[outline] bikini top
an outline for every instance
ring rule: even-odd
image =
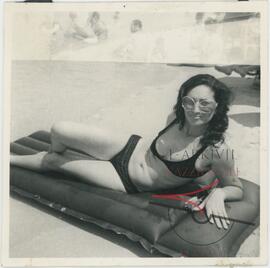
[[[208,172],[208,170],[206,171],[197,171],[195,167],[195,163],[200,154],[208,147],[204,146],[201,148],[194,154],[189,158],[181,161],[175,161],[163,159],[156,149],[156,142],[159,137],[164,133],[173,125],[177,123],[177,119],[174,119],[168,126],[158,133],[158,135],[153,141],[150,147],[150,149],[154,155],[162,161],[167,167],[170,171],[170,172],[179,177],[194,178],[196,178]]]

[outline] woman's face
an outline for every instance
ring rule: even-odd
[[[217,104],[214,98],[214,92],[207,86],[203,85],[199,85],[188,92],[188,94],[183,98],[183,102],[182,105],[184,109],[185,113],[185,117],[189,124],[194,126],[198,126],[207,124],[212,118],[215,112]]]

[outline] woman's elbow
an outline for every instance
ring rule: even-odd
[[[244,192],[242,188],[238,188],[238,193],[239,191],[238,196],[239,200],[242,200],[244,196]]]
[[[240,200],[242,200],[244,196],[243,185],[240,179],[238,177],[235,181],[236,183],[231,186],[235,186],[238,190],[239,201]]]
[[[231,187],[232,190],[231,190],[233,193],[234,198],[232,198],[236,201],[239,201],[243,199],[244,195],[243,187],[236,185],[238,186],[234,185],[231,185],[232,189]]]

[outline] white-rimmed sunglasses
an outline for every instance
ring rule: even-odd
[[[216,109],[217,105],[218,104],[214,101],[205,99],[199,99],[197,100],[191,97],[188,96],[184,96],[182,100],[182,107],[187,111],[193,111],[197,102],[199,103],[199,107],[201,111],[201,112],[205,113],[209,113]]]

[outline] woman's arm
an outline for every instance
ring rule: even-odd
[[[233,152],[227,144],[223,144],[217,148],[212,148],[211,170],[215,173],[216,177],[219,181],[221,188],[217,188],[213,189],[210,193],[205,199],[199,206],[200,210],[201,209],[205,208],[210,223],[216,223],[217,227],[220,228],[228,229],[228,224],[230,224],[230,221],[228,217],[225,206],[225,201],[234,201],[241,200],[243,196],[243,188],[242,184],[237,175],[235,168],[235,164]]]
[[[243,186],[241,182],[238,177],[235,166],[234,152],[227,144],[223,143],[219,148],[213,148],[212,169],[216,175],[217,179],[219,180],[219,184],[222,188],[224,196],[224,201],[234,201],[241,200],[243,196]]]

